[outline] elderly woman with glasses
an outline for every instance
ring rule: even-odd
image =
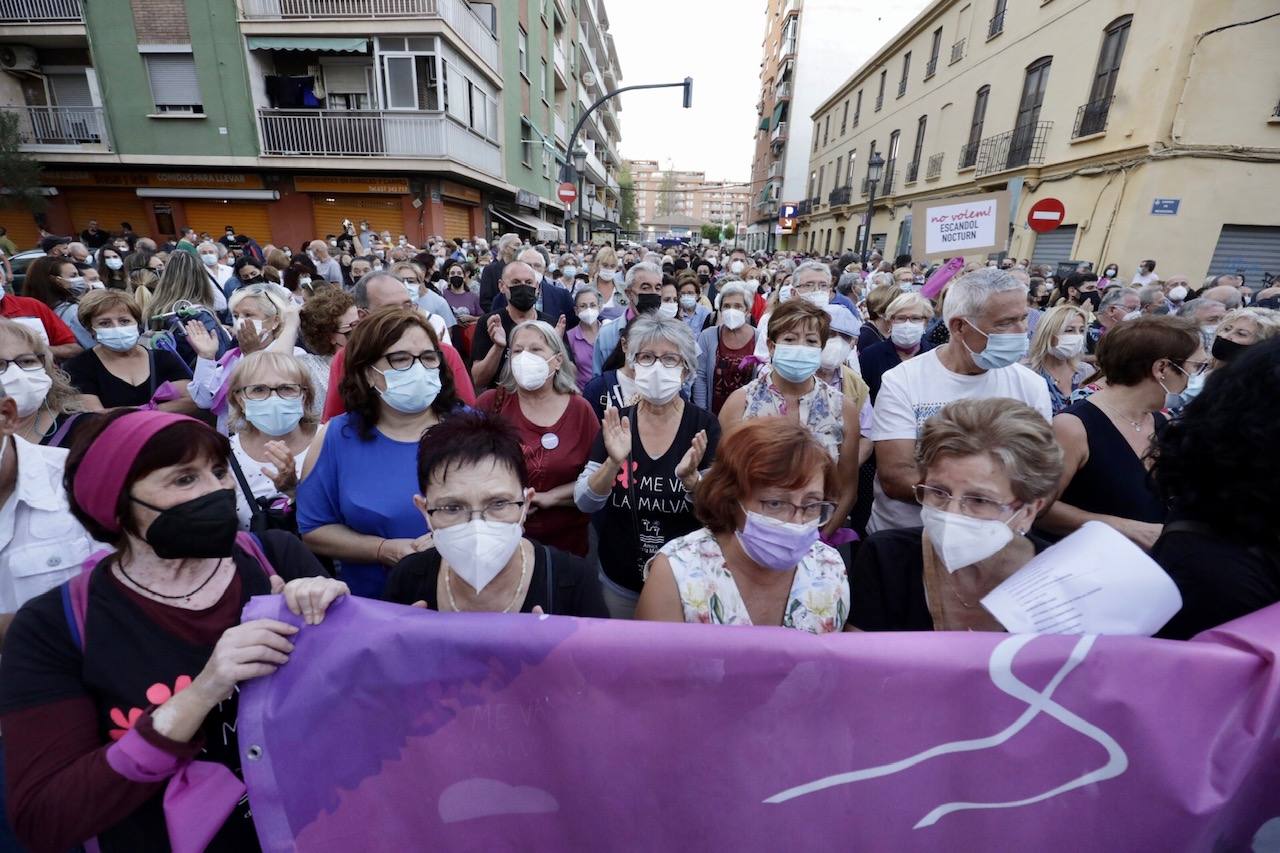
[[[593,443],[589,459],[577,481],[574,498],[580,511],[594,514],[605,599],[614,618],[631,618],[643,584],[643,568],[666,542],[697,529],[692,493],[702,474],[714,459],[720,428],[713,415],[684,401],[679,392],[696,368],[696,349],[688,325],[675,319],[643,314],[627,327],[627,360],[633,371],[637,403],[621,410],[611,407],[604,412],[603,430]]]
[[[387,309],[368,314],[357,326],[346,349],[346,365],[340,388],[346,410],[318,430],[307,456],[297,494],[298,525],[304,541],[315,553],[340,561],[342,577],[355,594],[379,598],[385,585],[387,571],[408,555],[427,547],[427,525],[408,497],[416,491],[415,465],[421,434],[459,408],[451,370],[445,369],[436,333],[421,312],[413,308]]]
[[[1047,422],[1036,410],[1009,398],[987,398],[954,401],[925,423],[916,451],[920,482],[914,487],[924,528],[895,528],[871,534],[859,549],[850,576],[852,603],[850,625],[862,631],[1004,630],[981,606],[979,601],[1049,544],[1027,533],[1038,514],[1053,498],[1062,465],[1062,453]]]
[[[726,434],[717,461],[696,488],[696,514],[704,527],[666,543],[645,568],[646,580],[636,612],[637,619],[709,624],[781,626],[821,634],[843,630],[850,609],[850,592],[844,564],[838,552],[819,541],[819,528],[835,511],[836,465],[822,446],[804,427],[781,418],[761,418],[742,423]]]
[[[316,395],[313,409],[309,407],[308,414],[319,415],[328,392],[330,374],[337,351],[345,346],[360,318],[359,311],[352,296],[340,288],[326,286],[319,289],[300,310],[300,331],[308,352],[298,357],[306,368]]]
[[[584,560],[530,537],[527,529],[534,492],[522,437],[506,420],[476,411],[461,412],[428,430],[420,442],[417,464],[419,491],[413,500],[433,531],[433,548],[407,557],[391,571],[383,598],[390,601],[447,612],[471,611],[539,613],[576,616],[608,617],[596,574]]]
[[[8,427],[9,433],[32,444],[70,448],[72,438],[88,419],[79,416],[85,411],[82,397],[68,380],[67,374],[56,366],[48,345],[31,327],[5,318],[0,318],[0,386],[3,390],[3,397],[15,401],[14,420]]]
[[[505,418],[519,435],[528,469],[527,484],[534,490],[527,508],[526,533],[536,541],[585,558],[588,550],[588,518],[574,507],[574,485],[601,427],[590,405],[578,393],[573,366],[564,341],[548,323],[536,320],[517,324],[510,336],[510,357],[503,368],[498,387],[484,392],[475,403],[478,409]]]

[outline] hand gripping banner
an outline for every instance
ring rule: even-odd
[[[273,676],[243,685],[237,727],[253,814],[265,850],[819,850],[1220,850],[1279,849],[1280,827],[1280,689],[1274,653],[1280,648],[1280,605],[1183,642],[1120,637],[1011,635],[994,633],[809,635],[800,631],[491,614],[444,615],[357,598],[338,601],[321,625],[302,627],[292,659]],[[301,625],[276,597],[250,602],[244,619],[275,618]]]

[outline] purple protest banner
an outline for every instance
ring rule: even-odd
[[[950,259],[930,276],[921,289],[921,293],[925,298],[932,299],[940,293],[944,286],[948,282],[963,269],[965,262],[963,257],[955,257]]]
[[[1185,642],[1118,637],[1009,635],[992,633],[812,635],[778,628],[736,628],[493,614],[443,615],[362,599],[339,600],[321,625],[301,628],[291,660],[273,676],[243,685],[237,729],[254,818],[267,851],[434,850],[953,850],[1230,850],[1280,835],[1280,690],[1274,652],[1280,649],[1280,605]],[[279,618],[299,625],[276,598],[256,598],[244,618]]]

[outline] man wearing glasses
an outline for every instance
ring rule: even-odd
[[[477,324],[472,345],[472,360],[471,377],[476,388],[496,387],[496,380],[508,357],[509,336],[517,324],[527,321],[540,320],[554,326],[562,334],[565,321],[563,315],[558,320],[535,309],[541,287],[541,277],[529,264],[515,260],[503,268],[499,283],[499,290],[506,303],[486,316]],[[499,304],[495,297],[494,305]]]
[[[628,308],[624,314],[604,324],[597,336],[593,349],[593,376],[599,376],[603,370],[603,365],[614,352],[627,325],[639,315],[656,312],[660,306],[663,275],[661,268],[653,262],[645,261],[632,266],[627,270],[624,287]]]

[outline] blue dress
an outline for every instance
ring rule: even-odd
[[[303,534],[329,524],[343,524],[358,533],[386,538],[417,538],[428,532],[428,525],[411,498],[417,493],[417,442],[394,441],[375,429],[369,440],[361,440],[348,412],[332,418],[326,431],[320,455],[311,472],[298,486],[296,497],[299,528]],[[389,570],[380,563],[358,563],[342,561],[341,577],[355,595],[376,598],[381,597]]]

